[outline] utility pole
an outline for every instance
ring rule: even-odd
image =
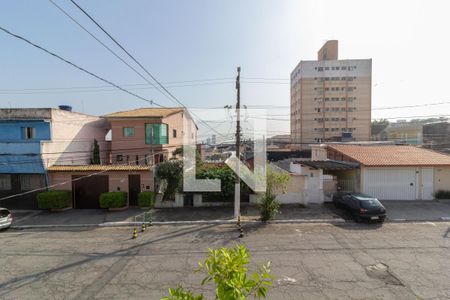
[[[237,101],[236,106],[236,112],[237,116],[236,118],[237,122],[236,129],[236,151],[235,151],[237,159],[237,171],[235,185],[235,191],[234,216],[237,220],[240,216],[240,133],[240,77],[240,67],[237,67],[238,74],[236,78]]]

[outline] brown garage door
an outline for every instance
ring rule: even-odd
[[[95,175],[90,177],[86,177],[72,182],[73,197],[74,207],[82,209],[93,209],[100,208],[99,203],[99,198],[100,194],[109,191],[109,177],[106,175]],[[73,175],[71,179],[76,179],[84,176],[77,176]]]

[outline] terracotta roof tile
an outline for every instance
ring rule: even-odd
[[[413,146],[403,145],[373,145],[331,144],[327,144],[328,148],[333,149],[341,153],[366,166],[450,166],[450,155],[445,154],[426,149]]]
[[[182,107],[175,107],[171,108],[141,108],[128,111],[122,111],[109,114],[102,116],[108,118],[149,118],[147,117],[156,118],[162,118],[186,110]]]
[[[53,165],[48,168],[48,171],[55,172],[75,172],[96,171],[147,171],[151,170],[151,166],[139,165]]]

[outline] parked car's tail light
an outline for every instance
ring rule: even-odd
[[[367,212],[367,209],[361,208],[360,209],[360,213],[364,213]]]

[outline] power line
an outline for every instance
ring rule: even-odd
[[[88,86],[84,87],[69,87],[53,88],[31,89],[0,89],[0,94],[9,95],[36,94],[45,94],[80,93],[86,93],[103,92],[116,91],[112,88],[108,88],[111,86]],[[171,84],[167,86],[171,88],[189,87],[202,86],[217,85],[230,84],[234,84],[234,81],[225,81],[221,82],[202,82],[187,84]],[[147,86],[147,84],[126,84],[120,86],[125,87],[131,87],[127,90],[139,90],[156,89],[152,86]]]
[[[69,0],[81,11],[99,28],[121,49],[149,76],[168,94],[164,94],[161,90],[157,90],[170,99],[171,98],[178,103],[187,110],[186,106],[176,97],[159,81],[128,51],[110,34],[86,11],[78,4],[73,0]],[[208,124],[203,122],[203,120],[201,119],[193,113],[191,114],[197,117],[200,122],[214,131],[221,136],[221,133],[216,131],[215,129]]]
[[[57,54],[46,49],[40,46],[21,36],[13,33],[6,29],[0,26],[0,30],[1,30],[11,36],[21,40],[31,45],[36,48],[41,50],[50,55],[57,58],[62,61],[96,78],[117,88],[122,91],[127,93],[135,97],[151,104],[152,105],[154,104],[158,106],[163,107],[152,100],[149,100],[145,98],[127,90],[116,84],[87,70],[87,69],[83,68],[68,60],[63,58]]]
[[[63,14],[69,18],[76,24],[81,28],[99,43],[112,54],[137,74],[149,84],[150,84],[156,88],[157,87],[132,66],[129,64],[117,54],[110,48],[99,39],[81,24],[76,20],[68,13],[61,7],[56,4],[53,0],[49,0],[56,8],[60,10]]]
[[[84,178],[86,178],[97,175],[107,172],[112,171],[110,170],[106,169],[101,171],[96,172],[70,180],[51,185],[49,185],[21,193],[15,194],[0,198],[0,201],[2,201],[21,196],[40,191],[45,190],[70,183],[78,181]],[[135,160],[131,163],[121,164],[110,165],[113,166],[128,166],[135,165],[135,163],[144,160],[149,159],[147,158],[142,158],[144,159]],[[159,154],[164,153],[164,151],[160,151],[153,154]]]

